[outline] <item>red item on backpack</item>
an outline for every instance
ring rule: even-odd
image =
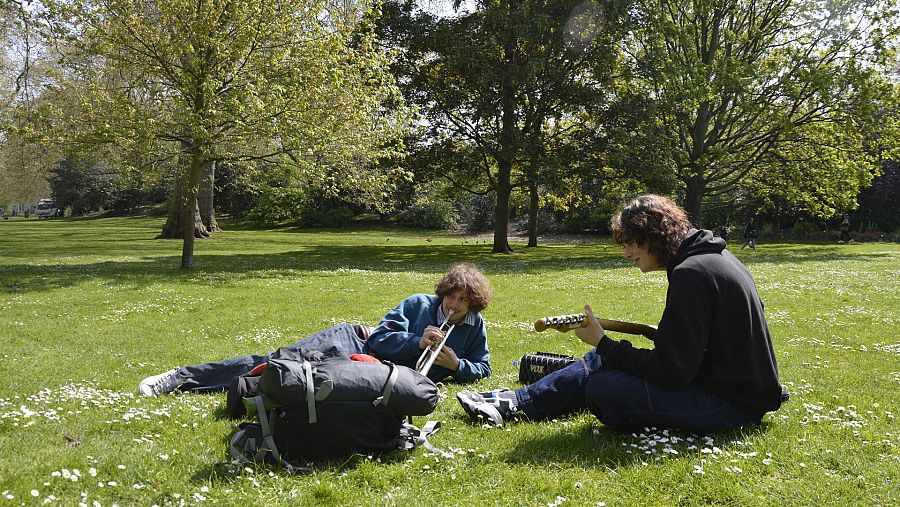
[[[358,354],[353,354],[349,356],[349,359],[360,362],[374,362],[376,363],[381,362],[373,356],[366,354],[356,353]]]
[[[249,376],[260,376],[264,370],[265,370],[268,365],[268,362],[265,362],[258,365],[249,371],[246,375]]]

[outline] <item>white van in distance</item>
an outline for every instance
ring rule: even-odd
[[[38,203],[35,209],[35,212],[38,218],[49,218],[54,217],[61,216],[60,210],[56,208],[53,200],[49,199],[41,199]]]

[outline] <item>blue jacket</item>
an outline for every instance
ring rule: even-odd
[[[386,315],[370,335],[367,341],[367,346],[376,357],[413,368],[422,353],[419,342],[427,326],[439,326],[437,319],[437,312],[442,299],[435,295],[415,294],[405,299]],[[490,376],[491,370],[485,324],[479,312],[475,317],[475,325],[457,324],[447,340],[446,345],[454,351],[459,360],[459,369],[455,372],[434,364],[427,376],[436,382],[450,376],[460,381],[469,382]]]

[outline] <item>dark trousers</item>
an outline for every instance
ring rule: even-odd
[[[233,378],[246,374],[253,368],[269,360],[277,352],[273,351],[265,355],[250,355],[231,358],[221,361],[182,367],[178,373],[187,378],[180,391],[201,392],[221,391],[227,389]],[[328,356],[347,356],[358,353],[367,353],[365,341],[357,330],[357,326],[343,324],[319,331],[284,348],[294,351],[319,352]]]
[[[531,419],[540,420],[555,418],[588,409],[606,425],[621,431],[639,431],[646,427],[670,428],[699,433],[711,432],[760,423],[733,404],[701,389],[690,385],[680,389],[665,389],[626,371],[609,368],[595,350],[591,350],[580,360],[515,391],[519,410]]]

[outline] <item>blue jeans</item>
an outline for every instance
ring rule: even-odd
[[[180,368],[179,373],[188,379],[180,388],[181,391],[199,393],[226,390],[234,378],[246,374],[253,368],[269,360],[277,351],[262,355],[250,355],[231,358],[218,362],[206,363]],[[322,330],[279,350],[288,349],[292,351],[319,352],[327,356],[347,356],[358,353],[367,353],[365,340],[356,332],[356,326],[343,324]]]
[[[710,393],[691,385],[680,389],[667,389],[649,382],[627,371],[609,368],[595,350],[591,350],[580,360],[515,391],[519,410],[531,419],[540,420],[558,417],[588,409],[606,425],[621,431],[634,431],[649,427],[679,429],[699,434],[760,423],[733,404]]]

